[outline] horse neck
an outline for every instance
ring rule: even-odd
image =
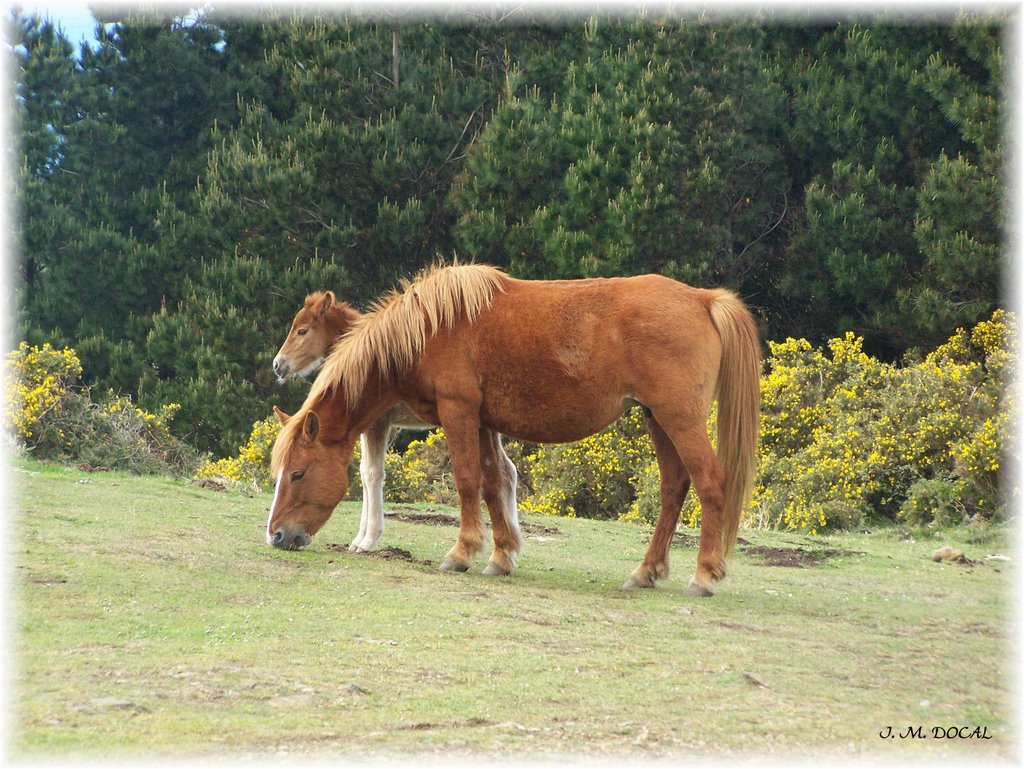
[[[353,323],[361,317],[360,313],[348,304],[343,302],[335,302],[328,311],[325,317],[325,324],[332,338],[336,339],[345,334],[349,329]]]
[[[367,383],[355,404],[348,406],[341,387],[328,390],[320,401],[317,411],[333,416],[340,423],[329,433],[339,439],[343,439],[342,432],[357,435],[363,433],[383,415],[394,407],[400,400],[395,384],[391,378],[380,377],[379,371],[375,369],[367,378]]]

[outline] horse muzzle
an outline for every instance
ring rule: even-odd
[[[267,538],[268,544],[278,549],[291,550],[300,550],[308,546],[312,539],[312,536],[306,533],[304,529],[299,527],[281,526],[274,533],[267,532]]]
[[[279,383],[283,384],[287,380],[288,376],[291,371],[291,366],[287,357],[279,355],[274,358],[272,366]]]

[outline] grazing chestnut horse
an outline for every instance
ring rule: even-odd
[[[293,321],[285,341],[273,361],[273,368],[280,384],[290,379],[308,376],[320,367],[334,343],[348,331],[362,315],[348,304],[337,300],[332,291],[309,294]],[[361,436],[360,475],[363,488],[362,510],[359,531],[348,547],[353,552],[370,552],[376,547],[384,529],[384,503],[385,457],[394,428],[427,428],[433,426],[416,417],[404,404],[399,403],[370,426]],[[504,452],[499,436],[494,436],[493,445],[502,471],[498,477],[513,531],[518,532],[518,523],[516,493],[517,473],[514,465]],[[288,416],[275,407],[275,412],[284,425]]]
[[[759,341],[753,317],[737,297],[724,289],[700,290],[657,275],[573,281],[528,281],[513,279],[489,266],[433,267],[377,305],[332,349],[301,409],[282,430],[273,450],[272,467],[277,479],[267,530],[268,542],[282,548],[295,541],[306,542],[321,528],[347,489],[346,471],[357,436],[402,400],[424,421],[440,423],[445,430],[461,505],[459,537],[440,568],[464,572],[482,545],[481,490],[490,510],[494,540],[489,570],[510,572],[519,549],[501,514],[501,498],[495,481],[497,460],[485,429],[538,443],[579,440],[604,428],[631,406],[643,407],[662,477],[660,517],[645,557],[625,585],[644,588],[667,576],[669,547],[686,493],[693,484],[702,508],[700,543],[691,593],[712,595],[714,582],[725,576],[726,560],[734,547],[741,511],[752,489],[759,425]],[[718,396],[718,456],[713,449],[705,425],[712,400]]]

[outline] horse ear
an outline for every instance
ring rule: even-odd
[[[311,443],[314,442],[319,432],[320,426],[319,418],[315,412],[309,411],[306,415],[303,425],[303,434],[306,440]]]
[[[291,416],[284,412],[278,407],[275,404],[273,407],[273,411],[279,420],[282,426],[286,424],[290,420]]]
[[[316,309],[316,314],[319,318],[325,316],[326,314],[334,304],[336,302],[336,298],[332,291],[326,291],[323,295]]]

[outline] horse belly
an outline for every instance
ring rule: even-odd
[[[599,379],[594,376],[585,356],[578,350],[568,352],[560,350],[548,356],[532,355],[524,359],[510,353],[506,355],[502,365],[490,368],[482,380],[481,418],[485,425],[502,433],[524,440],[541,443],[558,443],[580,440],[608,426],[632,404],[623,388],[617,385],[613,377]]]
[[[518,401],[504,397],[499,404],[490,399],[486,400],[481,411],[482,425],[511,437],[536,443],[562,443],[580,440],[604,429],[626,410],[631,404],[620,399],[617,403],[587,409],[579,409],[574,402],[561,407],[557,401],[537,399]]]

